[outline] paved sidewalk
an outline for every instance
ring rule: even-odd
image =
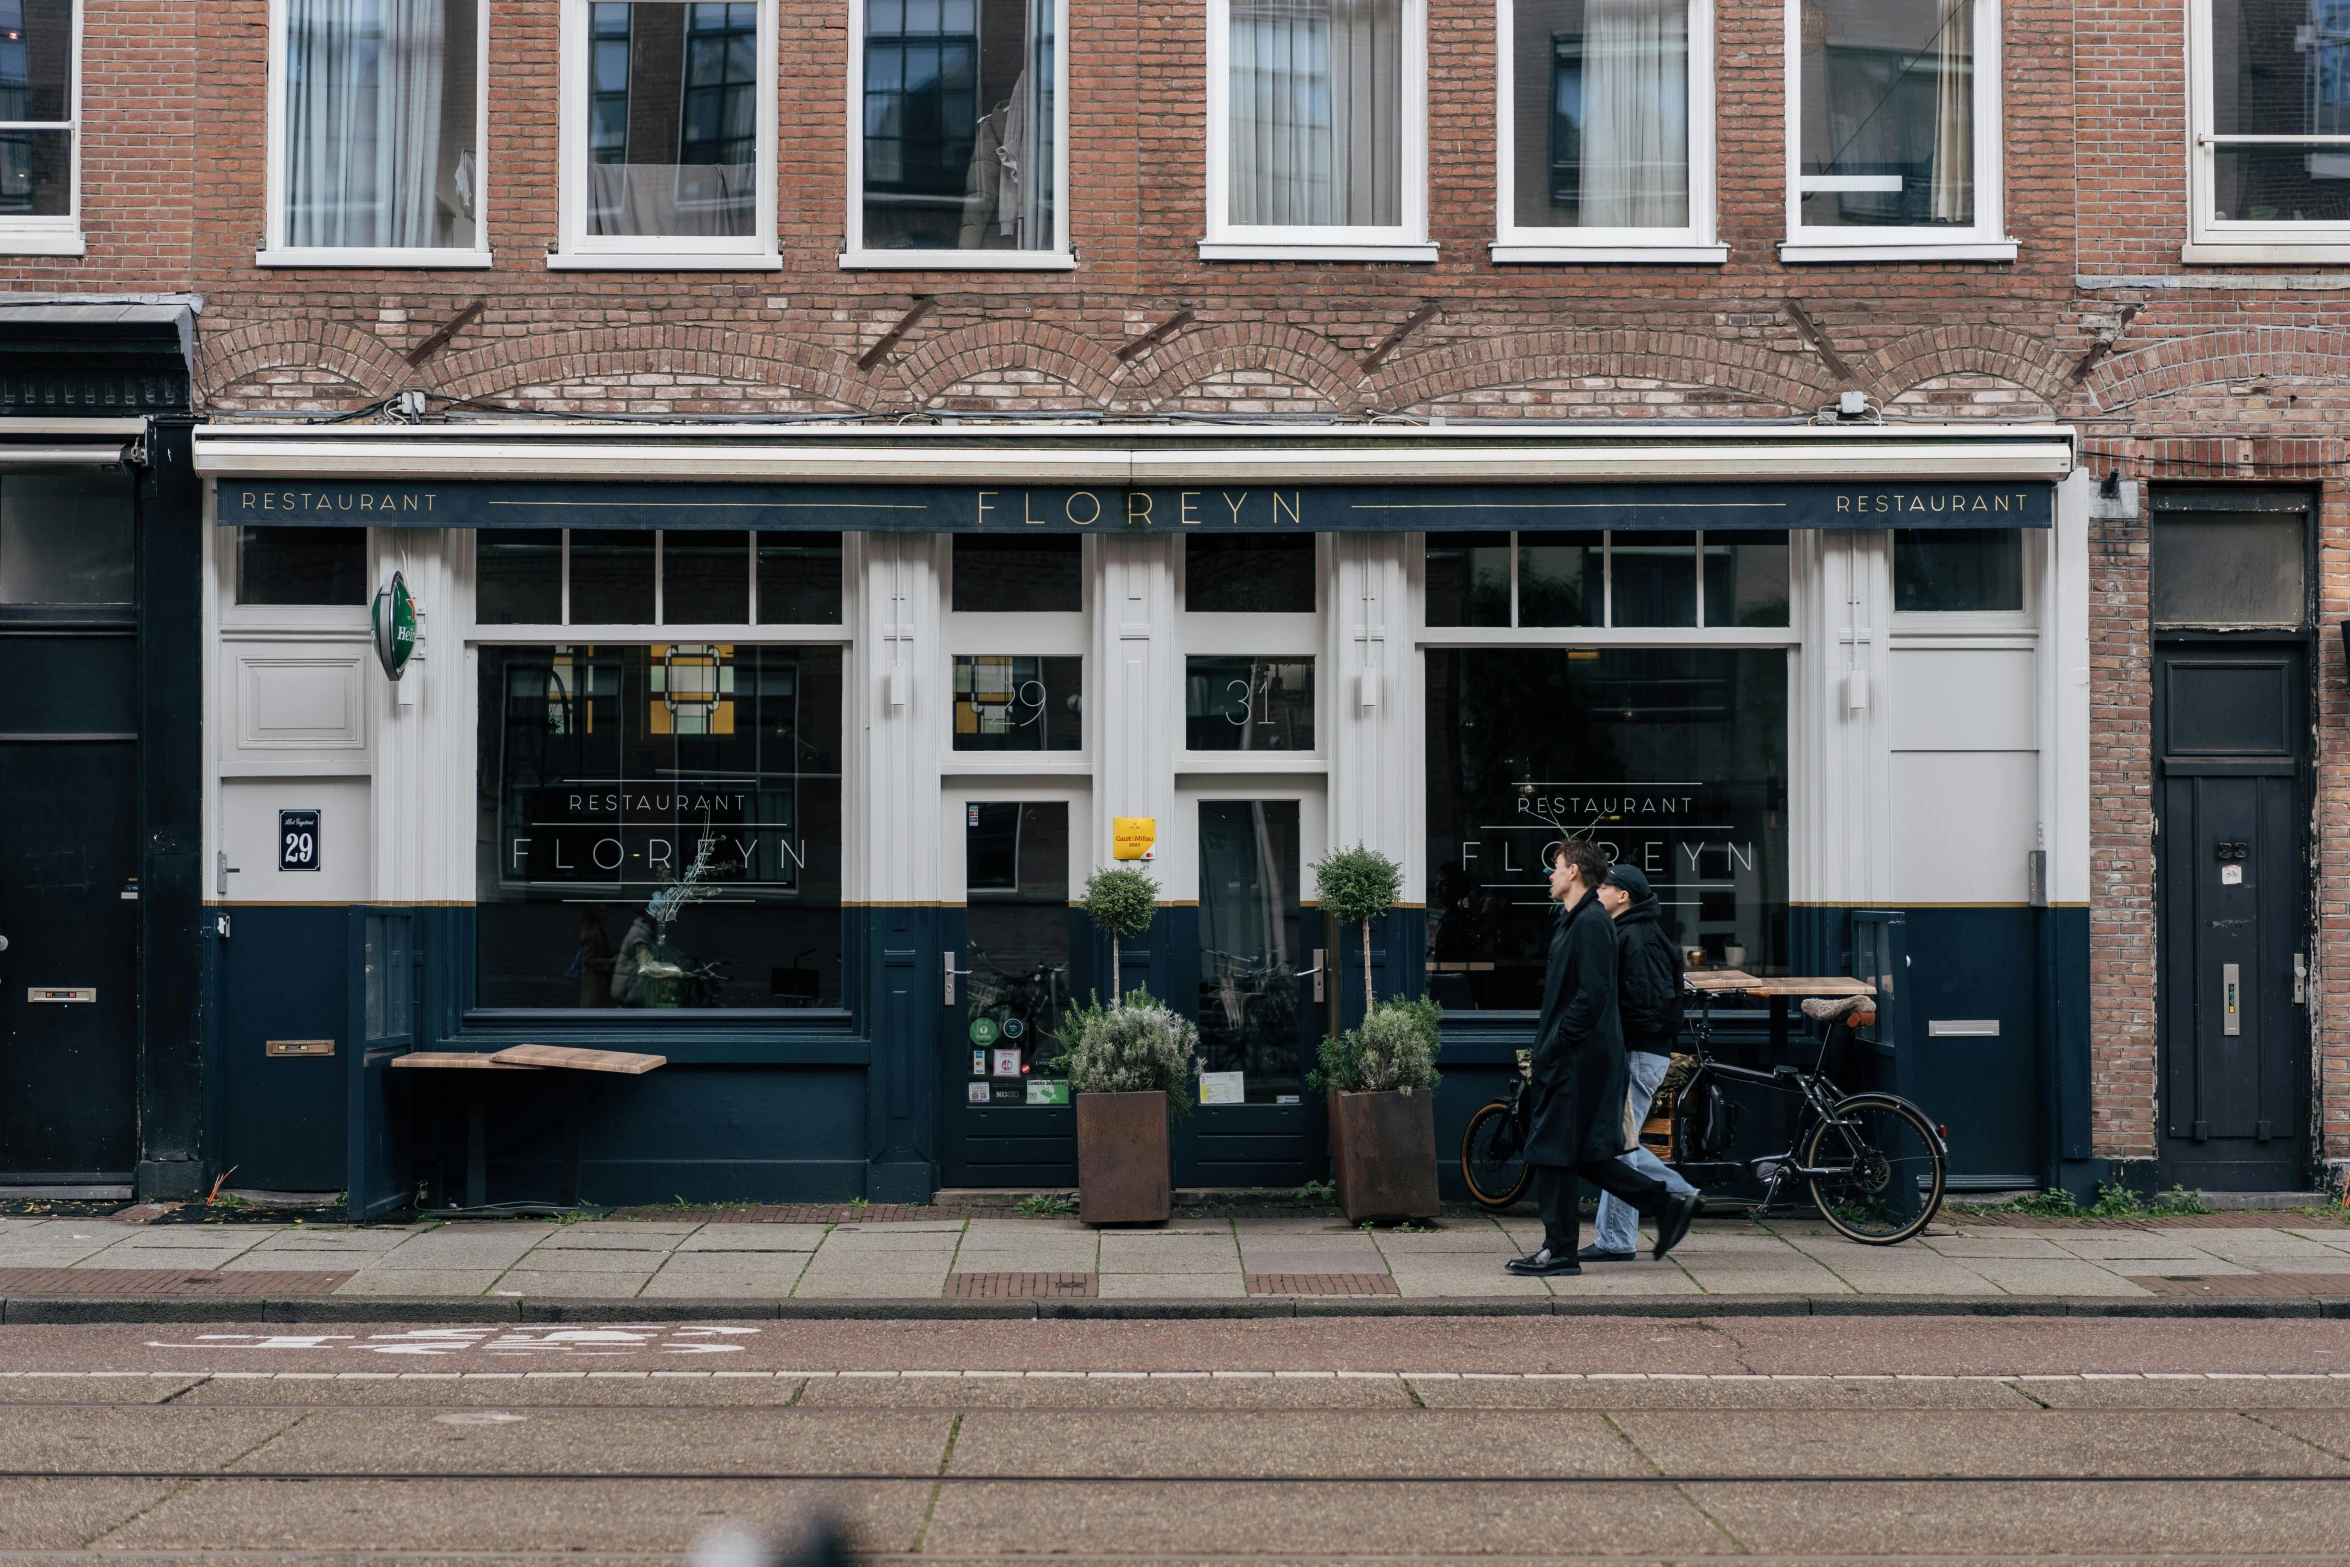
[[[2350,1228],[2298,1221],[2253,1228],[2236,1216],[2206,1228],[2090,1229],[1955,1217],[1917,1240],[1891,1249],[1855,1245],[1816,1221],[1702,1221],[1669,1260],[1590,1266],[1580,1278],[1539,1280],[1508,1276],[1502,1263],[1539,1243],[1536,1220],[1518,1215],[1446,1219],[1440,1229],[1357,1230],[1334,1218],[1181,1219],[1161,1229],[1089,1230],[1068,1219],[968,1218],[826,1224],[671,1221],[491,1221],[380,1227],[248,1224],[139,1226],[94,1219],[0,1219],[0,1299],[67,1296],[365,1297],[618,1302],[888,1302],[1033,1299],[1195,1303],[1333,1297],[1445,1302],[1456,1308],[1594,1298],[1692,1303],[1705,1298],[1917,1297],[1938,1300],[2350,1300]]]

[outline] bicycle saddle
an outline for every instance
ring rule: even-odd
[[[1875,998],[1866,994],[1838,998],[1809,998],[1802,1001],[1801,1009],[1805,1017],[1824,1024],[1850,1022],[1857,1024],[1868,1020],[1855,1016],[1862,1013],[1873,1015],[1875,1010]]]

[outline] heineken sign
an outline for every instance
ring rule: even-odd
[[[381,665],[391,681],[400,680],[417,644],[418,621],[415,602],[399,572],[395,571],[373,601],[371,616],[374,646]]]
[[[2045,481],[1529,483],[1326,485],[1202,484],[1189,488],[996,484],[992,485],[582,482],[469,480],[311,481],[288,478],[219,483],[217,516],[223,525],[888,531],[978,533],[1435,532],[1511,529],[1732,530],[2048,527],[2053,522],[2053,487]]]

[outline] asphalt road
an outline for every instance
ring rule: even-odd
[[[860,1552],[950,1559],[1427,1560],[1457,1556],[1611,1561],[2338,1561],[2350,1559],[2350,1322],[2296,1320],[1380,1318],[1193,1322],[856,1322],[231,1330],[211,1325],[0,1328],[0,1553],[288,1561],[524,1558],[676,1560],[728,1529],[779,1537],[818,1511],[840,1520]]]

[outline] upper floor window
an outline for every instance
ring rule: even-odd
[[[1062,148],[1065,137],[1061,0],[857,0],[855,116],[850,135],[852,196],[843,266],[918,267],[1069,267]]]
[[[78,216],[78,52],[79,18],[77,0],[0,0],[0,254],[84,255]]]
[[[2017,245],[2002,232],[1999,0],[1791,0],[1788,24],[1789,102],[1789,239],[1781,246],[1784,260],[2014,259]]]
[[[1437,247],[1426,238],[1426,51],[1423,0],[1209,0],[1208,15],[1207,235],[1200,248],[1203,259],[1285,259],[1434,260]]]
[[[2190,8],[2194,209],[2186,260],[2336,259],[2350,243],[2350,5],[2340,0],[2196,0]],[[2301,247],[2301,256],[2275,253],[2278,246]]]
[[[1719,261],[1728,251],[1714,240],[1711,0],[1499,0],[1500,77],[1498,82],[1500,227],[1492,252],[1495,261]]]
[[[268,236],[260,264],[487,266],[490,262],[483,211],[485,31],[480,0],[280,0],[275,10]]]
[[[551,266],[626,268],[769,268],[779,265],[774,228],[774,0],[565,0],[562,124],[563,238]]]

